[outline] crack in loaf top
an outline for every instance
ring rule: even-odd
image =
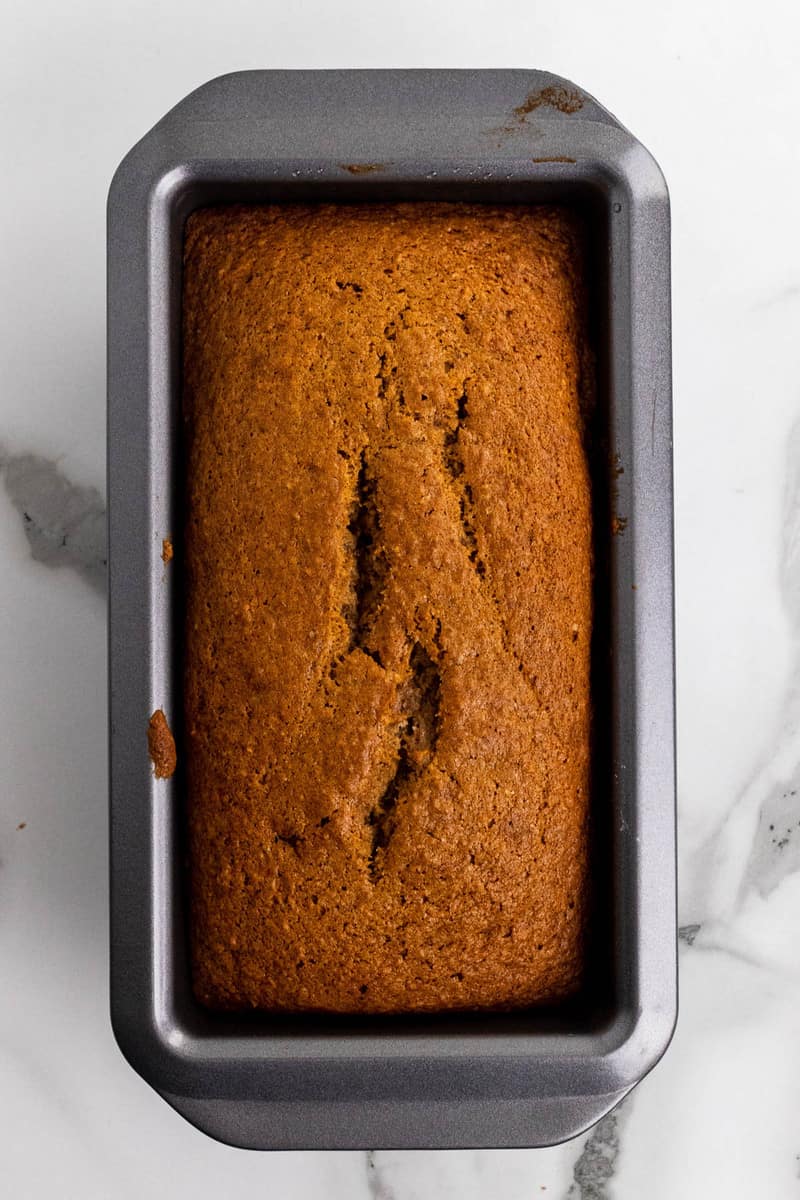
[[[192,871],[194,977],[198,998],[216,1007],[377,1011],[518,1006],[568,995],[579,985],[585,900],[591,602],[591,518],[579,403],[585,355],[579,228],[559,209],[406,203],[397,206],[235,207],[201,210],[189,219],[185,244],[184,413],[188,460],[187,583],[185,699]]]

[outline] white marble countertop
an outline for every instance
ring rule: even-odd
[[[757,6],[713,0],[549,6],[503,0],[408,0],[402,5],[234,0],[225,3],[2,0],[0,126],[5,168],[0,200],[2,325],[0,391],[0,715],[0,961],[0,1114],[3,1192],[7,1196],[98,1198],[274,1196],[284,1200],[426,1200],[436,1198],[684,1200],[712,1196],[789,1200],[800,1195],[800,423],[798,360],[800,313],[798,18],[791,0],[764,0]],[[123,1062],[109,1028],[107,987],[106,649],[103,583],[104,397],[104,205],[112,170],[129,146],[186,91],[217,74],[246,66],[541,66],[573,78],[613,110],[658,157],[670,185],[673,205],[681,962],[681,1015],[673,1047],[645,1082],[589,1135],[552,1151],[255,1155],[218,1145],[186,1125]]]

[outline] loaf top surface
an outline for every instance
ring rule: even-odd
[[[197,996],[211,1007],[375,1012],[523,1006],[568,996],[580,985],[587,895],[592,537],[589,478],[582,433],[581,397],[588,383],[580,228],[565,209],[420,204],[232,207],[199,210],[186,225],[184,294],[184,415],[187,462],[185,715],[191,863],[193,968]]]

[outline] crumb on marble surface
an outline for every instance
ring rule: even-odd
[[[621,535],[627,526],[627,518],[616,516],[612,517],[612,533],[615,535]]]
[[[23,821],[17,825],[17,831],[21,831],[25,829],[27,824],[27,822]]]
[[[170,537],[167,537],[162,540],[162,551],[161,555],[162,561],[166,564],[172,560],[174,555],[174,549],[172,541]]]
[[[149,719],[147,735],[149,753],[154,769],[155,778],[168,778],[172,776],[176,768],[177,758],[174,738],[163,710],[157,708]]]

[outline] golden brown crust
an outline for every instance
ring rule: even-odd
[[[147,734],[149,755],[153,764],[155,778],[168,778],[173,775],[177,764],[176,748],[174,738],[162,709],[156,709],[149,720]]]
[[[559,210],[412,203],[398,206],[234,207],[199,211],[189,220],[184,254],[185,429],[188,449],[186,690],[195,993],[207,1005],[291,1010],[390,1011],[522,1006],[570,995],[580,983],[586,894],[591,602],[591,494],[581,432],[580,375],[585,362],[578,231],[569,215]]]

